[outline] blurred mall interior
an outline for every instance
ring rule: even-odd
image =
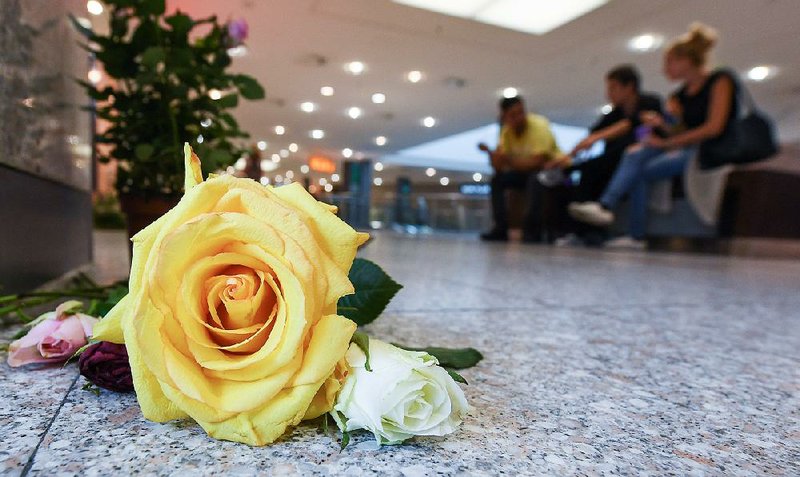
[[[796,0],[570,0],[166,0],[166,12],[158,13],[158,1],[0,0],[0,294],[30,291],[77,270],[91,270],[100,281],[124,280],[128,272],[128,237],[175,204],[180,191],[169,189],[167,175],[183,174],[181,153],[160,154],[161,137],[190,143],[204,160],[204,173],[231,174],[277,187],[299,182],[319,200],[337,205],[341,219],[373,236],[362,252],[406,283],[394,312],[425,328],[427,311],[468,335],[483,335],[482,314],[530,339],[529,347],[567,353],[555,369],[563,373],[576,335],[602,360],[602,343],[628,336],[620,355],[661,348],[666,355],[622,365],[620,376],[647,368],[650,380],[637,391],[640,400],[658,399],[691,409],[698,404],[680,390],[683,383],[715,393],[727,385],[760,414],[753,415],[729,402],[706,408],[739,416],[730,428],[752,428],[757,437],[731,435],[725,445],[744,447],[739,456],[711,438],[665,454],[639,447],[637,460],[672,462],[646,471],[655,474],[800,474],[798,405],[800,251],[800,56],[797,52],[800,3]],[[144,5],[165,18],[180,11],[196,21],[215,16],[231,43],[219,46],[226,74],[239,75],[225,84],[211,66],[182,60],[179,42],[132,32],[142,19],[112,13]],[[753,110],[770,126],[777,152],[701,169],[704,143],[723,136]],[[645,195],[638,209],[635,184],[608,200],[612,181],[637,143],[663,154],[686,151],[685,161],[665,175],[637,176]],[[113,91],[134,91],[173,69],[184,68],[164,82],[177,90],[201,85],[185,101],[213,112],[206,118],[178,100],[114,106]],[[636,95],[653,94],[665,102],[677,91],[679,113],[663,113],[678,125],[663,137],[642,117],[649,109],[613,96],[614,84]],[[601,138],[585,142],[597,125],[628,128],[608,141],[630,137],[595,190],[576,195],[597,171],[580,166],[616,148]],[[554,139],[553,153],[536,146],[524,153],[544,161],[520,171],[501,161],[531,129]],[[734,373],[758,367],[747,390],[732,381],[708,383],[715,371]],[[564,475],[590,471],[568,459],[562,468],[545,458],[539,472]],[[675,358],[685,372],[662,394],[658,376]],[[667,440],[690,428],[695,417],[685,416],[654,432]],[[154,124],[152,135],[124,131],[134,119]],[[630,436],[637,424],[617,421],[606,433]],[[189,33],[190,42],[213,37],[208,22]],[[738,369],[723,369],[740,349],[750,350]],[[489,399],[510,400],[517,416],[527,404],[499,392]],[[643,419],[649,424],[673,411],[665,404]],[[608,465],[612,444],[599,442],[594,446]],[[781,362],[780,370],[759,368],[769,355]],[[690,114],[703,94],[701,119],[692,124]],[[611,75],[619,67],[638,74],[636,89],[627,74]],[[615,332],[597,331],[593,311]],[[494,469],[526,473],[511,460]],[[514,126],[510,111],[521,106],[522,127]],[[477,374],[478,388],[502,378]],[[697,425],[700,433],[717,433],[708,419]],[[700,349],[711,349],[709,361],[692,361]],[[495,346],[528,346],[505,336]],[[125,204],[139,190],[146,205]],[[540,408],[524,416],[536,421],[546,412]],[[139,44],[155,45],[124,56]],[[235,128],[248,136],[224,135]],[[117,35],[126,20],[131,28]]]

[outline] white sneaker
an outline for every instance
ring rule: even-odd
[[[638,240],[633,238],[629,236],[622,236],[608,241],[603,245],[607,248],[613,249],[640,250],[645,250],[647,247],[646,241],[642,240]]]
[[[614,220],[614,213],[606,209],[598,202],[585,202],[583,203],[570,203],[568,207],[569,214],[576,220],[598,226],[607,226],[612,224]]]
[[[557,247],[579,247],[585,245],[583,241],[574,233],[570,233],[566,235],[555,240],[554,245]]]

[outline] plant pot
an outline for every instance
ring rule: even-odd
[[[121,209],[126,217],[127,230],[129,239],[163,215],[176,205],[180,199],[175,196],[158,196],[146,197],[129,194],[120,194],[119,200]]]

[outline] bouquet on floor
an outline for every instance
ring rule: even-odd
[[[99,322],[81,311],[80,303],[70,302],[32,322],[28,334],[10,345],[9,362],[12,366],[55,359],[64,360],[80,349],[80,371],[93,383],[118,392],[133,387],[144,417],[157,422],[192,418],[212,437],[257,446],[271,443],[301,421],[331,415],[342,433],[342,447],[347,445],[350,431],[362,429],[372,432],[379,444],[397,444],[415,436],[441,436],[455,431],[469,410],[464,394],[456,381],[465,382],[453,369],[472,366],[482,358],[475,349],[405,349],[369,337],[357,328],[374,321],[401,287],[372,262],[355,258],[357,249],[369,239],[336,217],[335,207],[317,201],[297,183],[276,188],[228,175],[213,175],[203,181],[199,158],[185,145],[185,194],[177,206],[133,237],[133,258],[127,289],[116,287],[102,300],[94,300],[89,308],[111,307]]]

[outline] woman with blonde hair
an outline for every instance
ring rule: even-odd
[[[613,210],[626,193],[630,195],[630,213],[629,236],[610,241],[609,245],[643,248],[647,222],[648,188],[650,183],[683,174],[689,160],[697,151],[701,144],[711,143],[721,137],[737,118],[738,110],[736,95],[736,82],[729,72],[724,70],[710,70],[707,65],[710,53],[717,40],[716,31],[706,26],[698,23],[691,26],[689,32],[674,40],[667,49],[664,58],[664,74],[669,80],[682,82],[681,86],[673,95],[677,101],[681,115],[681,130],[665,137],[650,133],[643,141],[644,147],[626,152],[614,176],[598,202],[572,203],[569,207],[570,214],[576,219],[593,225],[608,226],[615,220]],[[655,130],[664,130],[665,119],[658,113],[649,112],[643,113],[642,122]]]

